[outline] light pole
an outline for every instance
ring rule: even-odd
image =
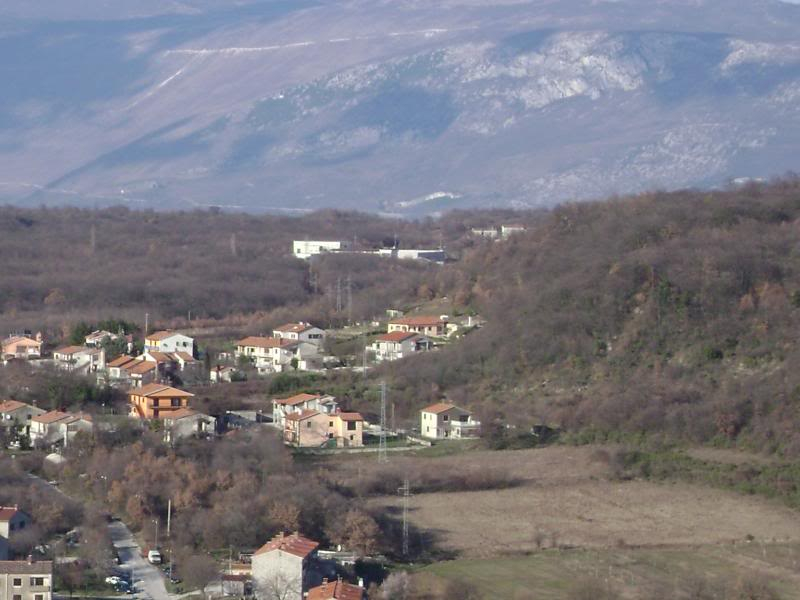
[[[154,550],[158,550],[158,538],[159,524],[159,520],[157,517],[156,519],[152,519],[155,524],[155,535]]]

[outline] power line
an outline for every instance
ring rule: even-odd
[[[387,423],[386,422],[386,383],[381,381],[381,398],[380,421],[378,460],[380,462],[388,462],[386,427]]]

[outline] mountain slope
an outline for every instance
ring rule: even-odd
[[[450,0],[437,3],[303,0],[299,2],[148,2],[127,14],[106,14],[101,3],[71,14],[62,7],[11,2],[5,8],[8,24],[0,35],[1,74],[8,83],[0,92],[0,200],[21,203],[75,202],[92,205],[122,202],[161,207],[220,205],[256,210],[300,210],[330,205],[412,215],[457,206],[541,206],[568,199],[647,189],[717,184],[731,177],[760,177],[793,169],[800,131],[800,47],[794,34],[800,24],[800,8],[779,2],[666,1],[643,6],[636,2]]]

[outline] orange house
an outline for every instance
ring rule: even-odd
[[[168,418],[175,412],[188,407],[190,399],[195,395],[183,390],[156,383],[152,383],[129,391],[129,402],[130,416],[142,419],[159,419]]]

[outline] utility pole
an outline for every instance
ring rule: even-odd
[[[378,453],[378,461],[383,463],[388,462],[386,431],[386,383],[381,381],[381,397],[380,420],[379,446]]]
[[[153,520],[155,524],[155,532],[154,549],[158,549],[158,539],[159,525],[159,521],[158,516],[157,518]]]
[[[346,281],[347,308],[348,318],[348,324],[352,326],[352,284],[351,275],[348,273]]]
[[[403,516],[402,539],[402,554],[407,557],[409,553],[409,527],[408,518],[410,491],[410,484],[407,476],[404,480],[404,485],[398,489],[398,493],[403,497]]]
[[[342,294],[341,277],[338,277],[337,281],[336,298],[336,313],[339,314],[342,312]]]
[[[93,256],[95,254],[96,246],[96,225],[93,223],[90,230],[90,251]]]
[[[149,313],[145,313],[145,327],[144,331],[145,337],[149,332]]]
[[[167,523],[167,534],[168,538],[170,537],[171,525],[171,497],[168,501]]]
[[[367,335],[365,332],[364,337],[363,362],[363,374],[365,381],[367,378]]]

